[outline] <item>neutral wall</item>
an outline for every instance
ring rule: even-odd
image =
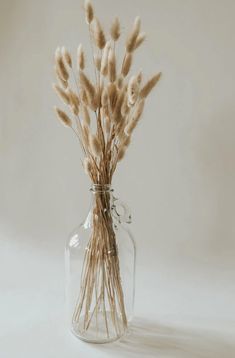
[[[151,309],[142,305],[141,300],[149,300],[153,294],[155,305],[155,314],[190,315],[233,320],[235,316],[234,300],[235,254],[234,186],[235,172],[234,107],[235,47],[234,42],[235,24],[234,20],[235,2],[231,0],[222,1],[210,0],[153,0],[117,1],[99,0],[94,3],[100,17],[107,28],[109,19],[116,15],[121,16],[123,33],[127,30],[130,22],[136,15],[141,15],[144,30],[148,35],[148,40],[136,56],[134,69],[142,68],[148,76],[161,69],[163,75],[160,84],[150,96],[142,122],[136,131],[134,140],[127,156],[118,169],[113,185],[118,196],[129,204],[133,213],[132,229],[138,246],[138,265],[139,285],[137,289],[137,309],[142,312]],[[83,42],[88,50],[87,29],[83,20],[82,2],[75,0],[62,1],[0,0],[0,7],[0,167],[0,220],[1,250],[3,269],[9,272],[8,289],[15,285],[15,271],[20,270],[17,283],[29,269],[41,277],[39,268],[25,256],[27,252],[38,256],[38,263],[42,260],[59,260],[57,266],[62,271],[63,246],[68,233],[84,218],[89,204],[89,182],[81,170],[79,145],[73,135],[56,121],[52,108],[58,101],[52,91],[54,50],[59,45],[65,45],[74,53],[79,42]],[[15,258],[23,261],[14,267]],[[157,295],[151,286],[158,286]],[[33,284],[29,279],[25,285]]]

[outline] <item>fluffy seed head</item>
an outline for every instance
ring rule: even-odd
[[[131,137],[129,136],[124,135],[124,137],[123,137],[121,145],[125,146],[126,148],[130,145],[131,141]]]
[[[85,90],[89,100],[92,101],[94,99],[95,95],[96,94],[95,89],[93,85],[89,79],[88,78],[83,71],[79,71],[79,76],[81,84]]]
[[[100,73],[101,67],[101,57],[99,55],[95,55],[94,58],[96,68]]]
[[[145,101],[142,99],[138,104],[136,108],[132,119],[130,120],[126,126],[124,131],[127,136],[131,136],[131,135],[133,131],[136,127],[138,123],[143,112]]]
[[[94,39],[97,47],[102,50],[105,47],[106,41],[105,35],[101,25],[98,19],[96,17],[93,32]]]
[[[89,127],[85,124],[87,123],[82,123],[82,139],[84,148],[89,149]]]
[[[132,76],[129,82],[128,87],[128,101],[130,105],[134,105],[137,100],[139,93],[139,86],[138,81],[136,76]]]
[[[82,106],[82,111],[83,121],[89,128],[90,124],[90,117],[89,112],[86,106]]]
[[[67,127],[71,127],[72,126],[72,122],[71,120],[65,112],[56,107],[54,107],[55,110],[59,119],[63,125]]]
[[[62,78],[65,82],[68,81],[69,75],[65,65],[63,59],[62,55],[57,53],[56,56],[56,70],[58,73],[61,79]]]
[[[92,111],[96,111],[100,102],[99,101],[99,97],[100,99],[99,93],[95,93],[94,97],[93,98],[89,98],[89,107],[90,107]]]
[[[59,47],[57,47],[55,53],[55,63],[61,55],[61,48]]]
[[[90,134],[89,139],[90,147],[94,156],[99,157],[99,156],[101,153],[101,145],[99,141],[99,140],[96,135]]]
[[[134,50],[135,50],[139,47],[140,47],[143,42],[144,42],[146,38],[146,34],[144,33],[140,33],[142,34],[139,34],[136,40]]]
[[[62,47],[62,54],[64,62],[68,64],[67,65],[71,68],[72,68],[72,59],[70,54],[66,48],[64,47]]]
[[[105,76],[107,75],[108,71],[108,57],[110,49],[111,46],[109,40],[106,44],[102,54],[101,65],[101,70],[100,70],[102,75]]]
[[[130,109],[130,107],[128,105],[128,98],[126,94],[125,96],[122,104],[121,111],[121,115],[124,117],[129,113]]]
[[[125,57],[122,68],[122,73],[125,78],[128,74],[130,70],[132,64],[133,56],[131,53],[128,53]]]
[[[118,89],[122,89],[124,84],[124,79],[122,74],[120,75],[119,75],[116,81]]]
[[[140,93],[140,97],[142,98],[146,98],[155,86],[159,80],[161,76],[161,72],[155,75],[148,81],[147,82],[141,90]]]
[[[94,10],[92,5],[90,1],[91,0],[85,0],[84,6],[85,10],[86,21],[88,25],[89,24],[92,22],[92,21],[94,17]]]
[[[78,112],[80,103],[80,101],[76,93],[72,91],[72,90],[68,88],[66,91],[67,94],[69,98],[70,104],[75,110],[76,108],[76,112]]]
[[[110,49],[108,56],[108,70],[109,78],[110,82],[114,82],[116,79],[116,62],[115,55],[113,49]]]
[[[74,106],[71,106],[71,110],[74,115],[77,116],[78,116],[79,112],[79,108]]]
[[[108,104],[108,94],[106,88],[105,88],[102,93],[101,100],[102,107],[106,107]]]
[[[113,22],[111,26],[110,33],[113,40],[116,41],[119,39],[120,35],[120,22],[118,18],[119,17],[116,17]]]
[[[142,100],[140,100],[136,106],[133,116],[133,120],[135,121],[139,121],[140,118],[142,114],[144,109],[145,101],[143,98]]]
[[[143,75],[142,76],[142,71],[140,71],[136,77],[137,77],[137,81],[139,85],[141,84]]]
[[[89,106],[89,103],[87,94],[84,88],[82,88],[80,92],[80,96],[81,100],[82,101],[84,105]]]
[[[126,150],[126,148],[127,147],[123,146],[119,149],[118,156],[118,162],[122,160],[124,158]]]
[[[136,43],[136,41],[140,31],[141,23],[140,17],[136,17],[134,23],[132,30],[127,39],[126,44],[126,49],[129,53],[134,51]]]
[[[118,97],[118,93],[116,85],[114,83],[110,83],[108,86],[108,90],[109,102],[112,110],[114,110],[117,98]]]
[[[65,91],[59,86],[55,84],[53,84],[53,88],[56,93],[61,100],[66,104],[68,105],[70,102],[69,97]]]
[[[131,136],[132,133],[136,126],[137,126],[138,122],[138,121],[131,120],[127,125],[125,128],[125,133],[127,136]]]
[[[92,170],[92,164],[90,158],[86,157],[85,157],[83,163],[84,169],[86,174],[89,175],[91,174]]]
[[[122,118],[121,111],[122,106],[124,99],[125,94],[125,90],[124,89],[120,91],[119,92],[118,97],[116,102],[114,111],[113,116],[113,118],[116,123],[116,124],[120,122]]]
[[[106,134],[109,135],[109,134],[111,130],[111,123],[110,118],[106,116],[105,119],[105,124],[104,122]]]
[[[55,68],[56,77],[61,86],[65,89],[68,87],[68,82],[63,80],[61,77],[60,72],[59,73],[58,69],[56,65]]]
[[[85,58],[83,48],[81,44],[78,46],[77,53],[78,69],[83,70],[84,70],[85,66]]]

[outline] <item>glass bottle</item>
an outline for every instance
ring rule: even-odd
[[[90,190],[92,198],[89,213],[85,220],[71,235],[67,243],[65,252],[66,264],[66,295],[68,319],[72,332],[82,340],[95,343],[103,343],[117,340],[127,332],[128,324],[133,315],[135,283],[135,269],[136,251],[134,239],[124,224],[132,222],[129,210],[122,202],[113,196],[113,191],[109,185],[94,184]]]

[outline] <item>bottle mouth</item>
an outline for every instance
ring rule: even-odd
[[[93,184],[90,189],[91,192],[96,193],[108,192],[112,192],[113,190],[111,186],[111,184]]]

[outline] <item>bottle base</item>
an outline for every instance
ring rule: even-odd
[[[83,316],[80,317],[79,322],[73,322],[71,328],[71,332],[78,338],[88,343],[100,344],[109,343],[119,340],[122,337],[127,333],[127,328],[123,329],[123,323],[120,318],[116,319],[115,326],[113,323],[112,318],[110,312],[106,312],[106,318],[104,318],[104,314],[99,311],[90,324],[88,329],[84,329],[84,324],[83,326],[84,318]]]

